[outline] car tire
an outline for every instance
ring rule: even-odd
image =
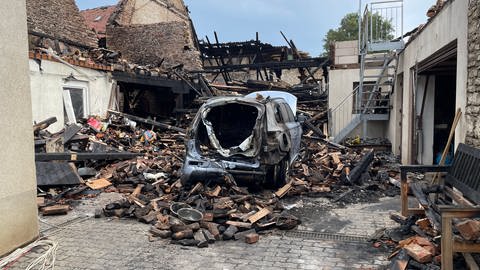
[[[286,157],[277,165],[275,165],[273,178],[274,182],[274,187],[279,188],[285,185],[288,181],[290,168],[289,161],[288,157]]]

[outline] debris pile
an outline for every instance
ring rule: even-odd
[[[273,229],[292,229],[302,222],[284,207],[281,198],[295,195],[324,196],[336,202],[356,202],[347,194],[354,194],[363,189],[381,190],[385,192],[394,185],[390,181],[397,173],[397,169],[384,170],[386,164],[393,163],[387,156],[375,156],[372,149],[357,150],[326,143],[323,139],[306,135],[299,159],[293,165],[289,183],[275,191],[264,190],[259,187],[240,187],[232,177],[225,177],[222,183],[205,180],[189,187],[183,186],[180,180],[180,172],[185,151],[184,140],[185,128],[192,116],[188,114],[173,127],[171,122],[162,122],[111,111],[109,118],[103,119],[91,117],[81,125],[68,125],[63,132],[52,134],[45,130],[56,119],[49,119],[34,126],[37,163],[37,173],[42,172],[39,168],[47,166],[43,171],[44,176],[66,180],[65,175],[69,175],[76,180],[71,182],[42,183],[39,176],[39,205],[43,214],[65,214],[69,209],[69,203],[76,199],[96,195],[102,192],[115,192],[124,194],[125,199],[108,204],[102,209],[97,209],[95,217],[134,218],[151,225],[150,232],[152,241],[157,237],[171,239],[174,244],[203,247],[218,240],[240,239],[252,244],[258,240],[258,234],[267,233]],[[58,166],[62,164],[63,171],[50,171],[49,166]],[[63,162],[51,162],[60,158]]]
[[[387,153],[376,153],[371,149],[363,149],[339,148],[333,145],[328,145],[321,140],[305,137],[301,158],[294,163],[292,170],[292,175],[294,179],[292,190],[287,194],[292,195],[305,194],[316,197],[322,196],[333,199],[332,202],[343,203],[354,203],[374,201],[383,196],[394,196],[399,194],[399,182],[397,179],[399,175],[398,160]]]
[[[191,246],[205,247],[217,240],[243,239],[250,243],[256,242],[258,238],[257,232],[263,231],[274,228],[291,229],[297,226],[300,221],[285,210],[276,195],[267,191],[259,193],[250,193],[246,187],[238,187],[233,180],[226,178],[224,185],[213,185],[203,184],[199,182],[190,189],[184,188],[178,179],[161,172],[155,174],[146,172],[144,163],[130,163],[130,166],[115,166],[114,175],[131,174],[133,168],[138,179],[143,179],[133,190],[131,178],[119,179],[117,175],[112,178],[117,190],[127,194],[126,199],[106,205],[103,211],[105,216],[128,217],[136,218],[140,221],[152,225],[150,232],[153,237],[171,238],[173,243]]]
[[[99,193],[101,189],[111,186],[112,178],[118,180],[116,184],[135,183],[145,180],[132,175],[132,173],[118,173],[117,169],[126,166],[133,168],[131,164],[134,163],[149,169],[146,173],[155,172],[161,169],[162,173],[178,177],[178,171],[182,164],[182,157],[184,149],[182,128],[174,127],[166,123],[146,119],[142,121],[150,123],[142,128],[138,123],[125,117],[112,114],[107,120],[91,117],[81,125],[77,124],[67,125],[63,131],[53,134],[44,129],[56,122],[56,118],[50,118],[35,125],[34,130],[35,136],[37,183],[39,191],[38,205],[44,214],[49,214],[49,206],[66,204],[71,200],[84,196],[93,196]],[[152,126],[168,130],[161,133],[153,131]],[[65,213],[69,208],[63,208]]]

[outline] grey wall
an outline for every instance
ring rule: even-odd
[[[468,24],[467,20],[468,4],[468,0],[459,0],[455,1],[448,1],[443,8],[415,38],[411,41],[400,55],[400,64],[397,73],[399,74],[403,73],[403,93],[401,106],[402,114],[402,118],[401,155],[403,164],[412,164],[413,145],[412,136],[414,128],[413,123],[415,116],[412,112],[413,105],[415,101],[414,98],[419,93],[415,93],[412,73],[416,64],[421,62],[442,48],[456,40],[457,44],[456,102],[455,107],[461,109],[463,113],[465,112],[466,103],[467,83],[467,32]],[[465,141],[466,127],[466,122],[463,114],[457,126],[454,140],[456,145]]]
[[[27,25],[25,0],[17,0],[13,1],[3,1],[0,10],[0,51],[0,92],[0,121],[1,125],[0,132],[0,146],[1,152],[0,161],[0,256],[32,240],[38,236],[36,197],[36,184],[34,168],[34,154],[31,103],[28,70]]]

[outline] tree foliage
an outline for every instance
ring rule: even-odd
[[[335,29],[330,29],[327,33],[324,39],[324,44],[323,48],[328,56],[330,50],[330,46],[333,42],[338,41],[358,40],[358,13],[348,13],[341,20],[339,28]],[[372,19],[372,26],[373,37],[384,37],[387,39],[393,39],[393,27],[390,21],[384,19],[381,15],[377,14],[373,14]]]

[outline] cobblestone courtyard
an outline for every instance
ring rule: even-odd
[[[345,208],[334,208],[328,211],[320,212],[316,215],[310,215],[298,229],[293,231],[279,231],[262,236],[257,244],[249,245],[240,241],[218,241],[207,248],[185,247],[171,244],[167,241],[158,239],[152,242],[148,240],[148,225],[132,220],[123,220],[102,218],[98,219],[91,217],[95,206],[105,201],[104,197],[102,201],[87,200],[66,216],[50,217],[40,217],[41,233],[59,243],[56,259],[56,269],[267,269],[384,269],[388,264],[386,252],[372,247],[372,243],[367,242],[367,238],[378,229],[396,226],[389,218],[388,212],[398,205],[398,198],[383,199],[377,203],[351,205]],[[24,269],[39,253],[34,252],[27,254],[9,269]]]

